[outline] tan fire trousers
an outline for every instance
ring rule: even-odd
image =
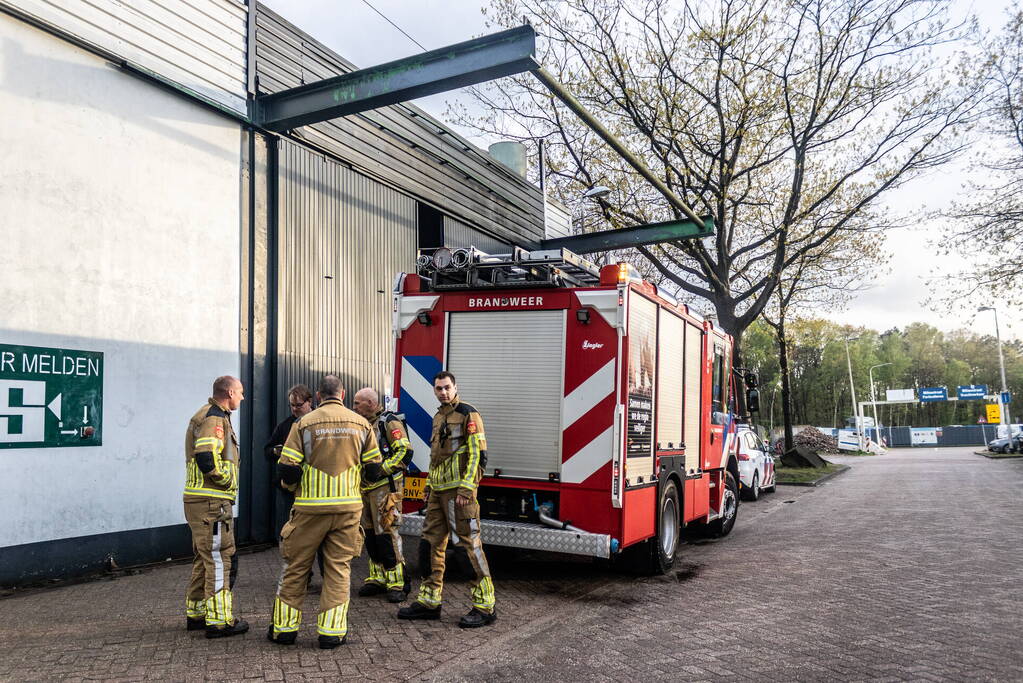
[[[284,563],[273,608],[273,634],[298,631],[301,621],[301,608],[307,591],[307,578],[318,549],[322,547],[324,559],[323,578],[317,623],[319,635],[344,637],[347,632],[347,614],[349,605],[350,567],[352,559],[360,554],[363,543],[360,525],[361,505],[354,505],[344,512],[328,514],[312,514],[293,508],[290,519],[282,528],[280,549]]]
[[[208,627],[224,627],[234,623],[232,590],[237,574],[232,506],[228,500],[204,499],[184,502],[185,517],[191,531],[194,557],[190,582],[186,594],[186,616],[195,619],[204,618]]]
[[[392,493],[389,485],[384,485],[363,493],[363,509],[361,525],[364,532],[370,571],[365,583],[374,583],[392,590],[403,590],[407,591],[402,539],[400,534],[401,518],[401,507],[403,499],[403,476],[397,476],[394,481],[396,490]]]
[[[495,600],[494,588],[488,564],[482,547],[479,506],[474,497],[470,503],[461,507],[456,505],[457,489],[431,493],[427,506],[422,538],[431,546],[429,574],[421,585],[417,601],[430,607],[441,606],[447,545],[450,540],[457,548],[465,549],[474,571],[474,577],[470,583],[472,606],[488,614],[494,610]]]

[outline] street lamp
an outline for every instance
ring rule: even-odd
[[[856,339],[855,336],[850,338],[843,338],[845,345],[850,384],[851,393],[854,415],[854,419],[859,449],[863,451],[863,443],[861,431],[862,427],[862,420],[859,414],[856,399],[851,363],[851,359],[848,342],[851,339]]]
[[[872,377],[872,373],[873,369],[880,367],[892,365],[894,363],[888,362],[871,366],[868,372],[871,392],[871,398],[875,422],[875,435],[880,446],[880,437],[879,424],[876,406],[876,399],[874,385]]]
[[[609,187],[601,185],[597,185],[584,192],[582,196],[585,199],[595,199],[606,196],[612,191]]]
[[[1000,334],[998,322],[997,311],[994,307],[984,306],[978,308],[978,312],[991,311],[994,313],[996,332],[996,338],[999,357],[1001,382],[1002,388],[999,397],[1000,415],[1002,423],[1007,425],[1007,435],[1011,438],[1012,434],[1011,419],[1009,413],[1008,404],[1003,402],[1003,396],[1008,392],[1002,347],[1000,340]]]

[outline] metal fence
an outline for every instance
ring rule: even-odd
[[[935,428],[938,443],[912,444],[912,427],[881,427],[878,431],[874,428],[867,428],[866,433],[871,439],[878,440],[877,431],[889,447],[906,447],[917,446],[921,447],[962,446],[984,446],[997,436],[995,426],[985,425],[971,425],[967,426],[948,426]]]

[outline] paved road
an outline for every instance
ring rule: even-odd
[[[1023,500],[1023,460],[989,460],[964,449],[920,449],[867,458],[836,458],[854,468],[818,489],[783,487],[756,503],[742,505],[736,530],[725,540],[687,545],[672,574],[637,580],[586,562],[517,556],[494,558],[500,619],[492,628],[463,632],[453,625],[468,603],[465,583],[450,586],[444,620],[415,625],[393,619],[393,609],[376,599],[353,600],[349,645],[331,653],[314,649],[314,595],[308,600],[306,625],[296,647],[282,649],[263,640],[279,559],[275,550],[243,557],[236,601],[255,629],[244,637],[210,642],[181,628],[180,599],[188,567],[166,567],[139,575],[29,594],[0,601],[0,680],[166,679],[185,680],[263,678],[270,680],[335,680],[340,677],[519,680],[1018,680],[1023,679],[1023,591]],[[361,581],[366,566],[359,562],[356,574]]]

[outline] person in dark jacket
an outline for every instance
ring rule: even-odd
[[[279,458],[282,447],[286,440],[292,426],[298,419],[312,411],[312,395],[310,389],[305,384],[296,384],[289,390],[288,397],[291,414],[279,423],[275,428],[270,438],[264,447],[264,454],[268,461],[275,464]]]
[[[276,472],[276,464],[281,454],[282,448],[294,424],[313,410],[313,396],[309,388],[303,384],[296,384],[289,389],[288,398],[291,413],[276,426],[270,438],[264,446],[264,455],[271,464],[272,471]],[[295,496],[293,492],[277,486],[275,481],[274,489],[279,490],[284,503],[283,507],[284,519],[277,518],[277,526],[283,527],[294,504]],[[323,572],[323,556],[321,551],[317,556],[322,578]]]

